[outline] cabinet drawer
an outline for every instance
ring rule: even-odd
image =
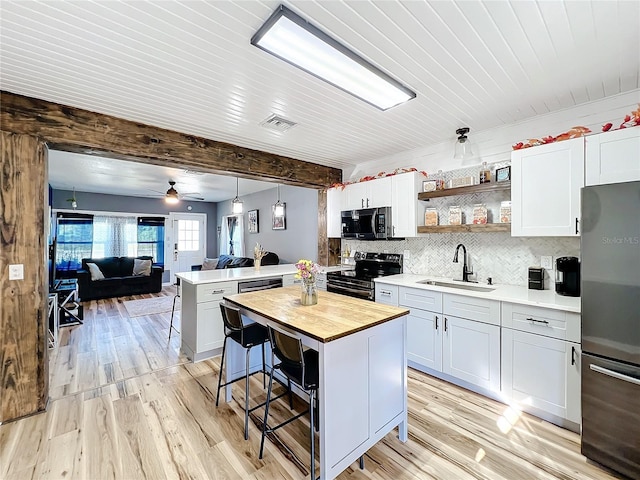
[[[500,302],[496,300],[491,300],[480,298],[449,294],[444,294],[443,301],[444,307],[442,312],[446,315],[451,315],[459,317],[478,321],[499,326],[500,324]]]
[[[399,290],[399,295],[398,304],[403,306],[412,307],[439,313],[442,312],[442,302],[443,294],[440,292],[413,288],[401,287]]]
[[[198,303],[212,301],[218,301],[222,300],[223,296],[237,293],[237,282],[221,282],[217,283],[205,284],[197,285],[196,290],[196,302]]]
[[[375,300],[377,303],[381,303],[393,306],[398,306],[398,293],[399,287],[395,285],[387,285],[375,283]]]
[[[581,341],[580,334],[580,314],[520,304],[506,303],[502,303],[502,326],[521,331],[533,333],[550,337],[579,343]]]

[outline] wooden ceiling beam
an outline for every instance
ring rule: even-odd
[[[52,148],[59,150],[197,171],[271,181],[292,185],[315,188],[324,188],[342,180],[342,170],[317,164],[160,128],[43,100],[0,91],[0,127],[3,131],[40,137]]]

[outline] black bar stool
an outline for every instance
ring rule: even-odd
[[[263,459],[264,442],[266,435],[288,424],[309,412],[310,416],[310,478],[315,478],[315,445],[314,430],[317,430],[316,415],[316,408],[317,392],[319,385],[319,356],[317,351],[310,349],[304,351],[301,340],[269,327],[269,335],[272,351],[272,364],[266,402],[259,458]],[[289,384],[293,383],[309,394],[309,409],[288,419],[272,428],[267,424],[270,402],[278,397],[271,398],[272,388],[275,370],[279,370],[288,380]],[[359,462],[360,469],[364,469],[364,456],[360,456]],[[276,364],[276,357],[280,362]]]
[[[169,334],[169,342],[171,338],[171,336],[172,330],[176,328],[173,325],[174,316],[176,301],[180,296],[181,298],[181,289],[180,278],[176,278],[176,283],[174,284],[176,288],[176,293],[173,300],[171,315]],[[180,332],[176,330],[178,334]]]
[[[245,423],[244,432],[245,440],[248,440],[248,427],[249,413],[266,404],[262,403],[250,409],[249,404],[250,393],[249,390],[249,377],[256,373],[263,372],[263,386],[265,386],[266,371],[265,368],[265,344],[269,339],[267,328],[257,323],[253,323],[245,326],[242,321],[239,309],[220,303],[220,307],[224,324],[225,333],[216,399],[216,408],[219,404],[220,389],[238,381],[243,379],[241,377],[222,384],[222,375],[223,373],[227,340],[230,339],[236,342],[246,350],[245,395]],[[250,366],[250,352],[252,347],[262,345],[262,369],[252,373],[249,372]]]

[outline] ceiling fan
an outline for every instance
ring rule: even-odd
[[[170,180],[168,182],[170,186],[166,193],[155,191],[158,193],[164,195],[165,203],[173,204],[177,203],[182,199],[188,199],[204,201],[204,198],[195,195],[200,195],[200,192],[193,192],[181,194],[174,187],[177,182]]]

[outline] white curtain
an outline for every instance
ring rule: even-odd
[[[220,255],[233,255],[238,257],[245,256],[244,239],[244,222],[243,215],[229,215],[222,217],[220,240]]]
[[[93,233],[92,258],[101,258],[113,256],[128,256],[133,257],[137,256],[137,224],[136,217],[100,216],[94,216]]]

